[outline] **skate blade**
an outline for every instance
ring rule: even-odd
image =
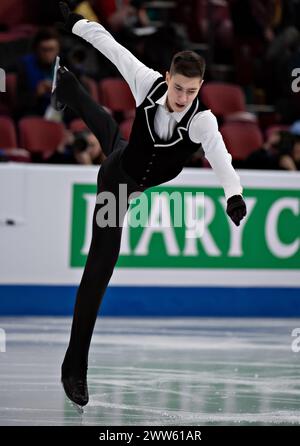
[[[57,84],[57,75],[58,71],[61,67],[60,66],[60,57],[58,56],[56,56],[54,71],[54,74],[52,83],[51,94],[51,98],[50,103],[51,101],[51,105],[56,111],[61,112],[66,108],[66,104],[63,104],[58,101],[55,97],[55,92]],[[65,67],[62,67],[67,71],[69,70]]]
[[[57,72],[60,66],[60,57],[58,56],[56,56],[55,64],[54,69],[54,74],[52,84],[51,94],[53,94],[54,90],[56,89],[57,79]]]

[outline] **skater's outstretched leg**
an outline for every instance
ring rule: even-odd
[[[57,101],[61,104],[65,104],[73,110],[86,124],[99,141],[105,155],[107,156],[117,147],[122,139],[125,142],[122,137],[116,122],[108,112],[96,102],[95,102],[83,87],[73,73],[60,66],[57,72],[57,84],[53,94],[55,95]]]

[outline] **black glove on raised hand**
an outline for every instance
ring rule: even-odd
[[[245,217],[247,213],[245,201],[243,199],[241,195],[235,195],[230,197],[227,201],[227,207],[226,211],[228,215],[237,227],[240,225],[240,221]]]
[[[85,18],[81,15],[76,13],[71,12],[71,11],[67,3],[63,2],[59,3],[60,10],[65,22],[64,22],[63,26],[67,31],[72,32],[72,29],[76,22]]]

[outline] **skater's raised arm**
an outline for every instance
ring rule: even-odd
[[[129,86],[135,99],[137,107],[142,103],[151,87],[157,78],[161,76],[160,73],[149,68],[140,61],[129,51],[115,40],[113,36],[100,24],[96,22],[92,22],[82,18],[80,15],[69,12],[67,4],[59,3],[66,21],[66,27],[75,34],[82,38],[93,45],[98,50],[108,58],[117,68]]]

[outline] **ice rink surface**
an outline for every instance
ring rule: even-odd
[[[90,403],[86,406],[83,416],[79,415],[64,394],[60,381],[60,367],[69,337],[71,319],[58,317],[48,318],[2,318],[0,324],[2,339],[0,357],[0,425],[99,425],[103,426],[124,425],[194,425],[300,425],[300,354],[297,350],[300,344],[292,334],[293,330],[300,327],[300,319],[208,319],[198,318],[173,319],[98,318],[91,349],[88,376]]]

